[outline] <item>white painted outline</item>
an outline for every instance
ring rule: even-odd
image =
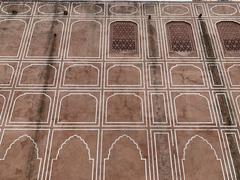
[[[185,154],[188,147],[194,140],[194,139],[198,138],[210,147],[212,151],[213,151],[217,161],[220,163],[221,168],[222,176],[224,180],[227,178],[225,178],[224,169],[222,163],[222,161],[218,156],[215,149],[214,148],[206,139],[199,135],[195,135],[193,136],[189,139],[188,140],[184,147],[183,152],[183,158],[181,159],[183,172],[183,176],[184,180],[186,180],[185,173],[184,162],[186,159],[185,160],[186,155],[187,154]]]
[[[73,6],[73,11],[74,13],[79,15],[92,14],[97,15],[103,12],[103,11],[102,7],[95,3],[83,2],[80,3],[74,7]],[[93,5],[101,9],[96,12],[94,13],[87,12],[83,13],[78,12],[76,9],[81,6],[88,6],[91,5],[89,6]]]
[[[31,35],[28,37],[28,41],[24,44],[27,44],[25,52],[24,58],[31,59],[60,59],[61,54],[62,54],[61,50],[64,42],[62,42],[64,38],[63,36],[64,36],[65,29],[64,20],[59,18],[60,19],[50,19],[46,18],[44,19],[37,19],[37,20],[33,22],[31,30],[31,32],[27,33]],[[53,22],[56,21],[60,23],[61,23],[62,26],[61,37],[59,41],[58,54],[57,56],[35,56],[37,55],[33,56],[28,56],[30,47],[32,42],[32,38],[35,30],[36,24],[43,22]]]
[[[71,19],[76,21],[71,21],[70,25],[70,29],[68,33],[69,33],[68,37],[66,41],[67,45],[66,50],[66,58],[69,59],[74,59],[72,60],[76,59],[78,60],[81,59],[101,59],[102,55],[102,51],[100,50],[104,49],[102,47],[102,30],[103,32],[102,28],[103,26],[101,22],[97,20],[85,19]],[[70,44],[71,43],[72,29],[74,25],[74,24],[78,23],[82,23],[80,22],[94,22],[98,24],[99,24],[99,41],[98,56],[94,57],[80,56],[69,56]]]
[[[172,151],[171,142],[171,137],[170,139],[171,134],[169,132],[163,131],[151,131],[152,137],[151,135],[151,140],[152,156],[153,156],[155,160],[154,159],[152,163],[153,171],[153,175],[155,178],[155,180],[161,180],[159,179],[158,164],[157,147],[156,139],[156,135],[167,135],[168,140],[169,154],[169,160],[171,167],[171,174],[172,178],[170,179],[174,180],[174,171],[172,155],[173,155]]]
[[[144,158],[141,150],[139,146],[134,139],[129,136],[126,134],[119,136],[118,138],[114,140],[114,141],[111,145],[111,146],[108,151],[108,155],[107,158],[104,158],[103,171],[103,180],[105,180],[105,176],[106,168],[105,170],[106,165],[106,161],[108,161],[109,160],[111,155],[111,151],[113,150],[115,144],[116,145],[118,142],[118,141],[122,139],[123,138],[127,138],[129,142],[130,142],[135,145],[138,151],[139,157],[140,155],[140,160],[143,161],[144,161],[145,169],[145,180],[149,179],[147,178],[148,176],[147,165],[146,158]]]
[[[7,66],[12,69],[12,71],[10,79],[8,84],[2,84],[0,83],[1,86],[10,86],[11,85],[13,80],[13,76],[15,75],[15,70],[13,66],[8,63],[2,63],[1,62],[0,67],[3,66]]]
[[[59,15],[61,15],[64,11],[65,10],[67,10],[67,7],[62,4],[60,4],[56,2],[55,3],[53,2],[48,2],[50,3],[45,3],[41,5],[37,8],[38,13],[45,15],[56,15],[54,14]],[[54,9],[54,6],[59,6],[64,9],[63,11],[57,13],[53,12],[55,13],[46,13],[40,10],[40,8],[45,7],[47,6],[53,6]]]
[[[157,7],[156,6],[158,5],[151,3],[144,3],[142,4],[143,6],[143,14],[146,15],[151,15],[156,16],[157,12]],[[146,11],[146,7],[144,6],[153,6],[154,12],[153,14],[147,14]]]
[[[63,124],[67,125],[80,124],[92,124],[90,125],[94,124],[94,125],[98,122],[99,112],[99,103],[98,98],[91,93],[92,92],[87,93],[81,92],[71,92],[66,95],[62,96],[60,100],[58,109],[57,114],[58,112],[57,117],[57,125],[65,125]],[[93,122],[66,122],[68,121],[61,122],[59,121],[61,112],[62,103],[63,99],[64,99],[69,96],[71,96],[72,95],[87,95],[94,98],[96,101],[95,100],[96,105],[95,109],[96,109],[95,117],[95,121]]]
[[[137,7],[133,4],[134,5],[126,4],[119,4],[115,5],[111,5],[109,9],[109,12],[113,15],[122,15],[126,16],[130,15],[130,16],[135,14],[139,12],[139,8]],[[114,9],[116,7],[124,7],[133,8],[134,10],[132,12],[128,13],[117,13],[112,11],[113,7]]]
[[[0,161],[4,161],[7,155],[9,150],[11,150],[12,146],[23,138],[29,139],[32,143],[34,146],[35,152],[37,156],[37,160],[39,161],[39,165],[38,170],[37,180],[40,180],[40,175],[42,163],[42,158],[39,157],[39,149],[37,144],[33,138],[26,134],[25,134],[20,136],[11,143],[6,150],[4,155],[3,158],[0,158]],[[2,142],[2,139],[1,140]]]
[[[5,111],[5,106],[7,101],[5,96],[1,94],[0,93],[0,98],[3,98],[3,104],[1,109],[0,110],[0,121],[1,123],[0,124],[2,124],[4,111]]]
[[[147,24],[147,20],[145,20],[143,21],[146,28],[145,32],[146,40],[146,47],[145,47],[147,51],[147,53],[145,54],[147,54],[146,58],[151,59],[162,59],[162,53],[163,55],[161,48],[162,46],[163,48],[161,40],[163,39],[161,37],[160,39],[161,33],[159,31],[159,24],[157,19],[154,19],[150,21],[154,23],[155,23],[156,34],[157,38],[158,51],[159,55],[155,57],[151,56],[153,57],[150,56],[149,45],[148,30]]]
[[[12,14],[8,12],[3,9],[13,5],[18,6],[24,6],[28,8],[28,10],[23,12],[17,12],[19,13],[17,14],[24,15],[31,11],[32,9],[32,7],[26,3],[11,3],[4,5],[1,7],[1,11],[8,15],[10,15]]]
[[[228,134],[231,134],[235,136],[235,138],[237,145],[238,152],[240,153],[239,139],[237,135],[235,134],[237,133],[231,132],[225,132],[224,135],[226,139],[226,142],[227,146],[226,150],[228,153],[230,158],[228,158],[228,161],[231,161],[231,165],[230,165],[229,164],[230,170],[231,168],[230,166],[233,166],[232,167],[233,170],[232,173],[230,173],[233,180],[235,178],[237,180],[236,174],[233,161],[233,158],[230,151],[228,138],[227,137]],[[234,177],[232,177],[232,174],[234,174]]]
[[[107,68],[107,75],[106,80],[108,88],[109,87],[124,87],[128,86],[135,87],[142,87],[143,85],[142,71],[137,65],[133,64],[116,64],[116,63],[112,65]],[[116,68],[117,67],[131,67],[137,70],[138,72],[139,80],[140,84],[133,85],[129,84],[114,84],[110,85],[109,82],[109,71],[114,68]]]
[[[162,11],[166,14],[172,16],[183,16],[188,14],[189,12],[191,15],[189,8],[190,7],[187,7],[181,4],[174,4],[170,5],[167,5],[162,8]],[[180,7],[183,9],[185,9],[186,12],[178,14],[170,13],[166,11],[165,10],[166,7],[173,7],[171,8],[175,7],[173,8]]]
[[[151,121],[153,125],[169,125],[169,118],[167,102],[167,98],[165,93],[161,92],[151,92],[150,95],[150,100],[151,112],[150,112],[152,117],[151,119],[153,120]],[[154,110],[153,106],[154,108],[153,101],[153,95],[162,95],[164,104],[164,108],[163,106],[164,109],[166,120],[165,122],[156,122],[155,119],[154,114]]]
[[[216,98],[216,103],[217,105],[216,109],[220,112],[218,112],[221,120],[221,124],[225,126],[226,122],[223,121],[223,117],[221,111],[221,107],[219,102],[217,98],[218,95],[224,95],[226,101],[225,101],[227,105],[231,121],[233,124],[234,125],[230,125],[230,127],[235,126],[236,126],[236,123],[234,119],[234,112],[233,110],[231,114],[230,110],[233,109],[231,105],[230,104],[230,103],[227,99],[229,98],[227,94],[223,92],[216,92],[215,94]]]
[[[183,88],[188,87],[186,88],[191,87],[198,87],[196,88],[202,87],[206,87],[205,77],[202,69],[196,65],[195,64],[191,64],[185,63],[187,64],[176,64],[170,68],[170,74],[169,72],[170,78],[170,82],[172,87],[179,87]],[[181,66],[184,67],[191,66],[193,68],[200,70],[201,75],[202,79],[202,83],[204,84],[199,85],[201,84],[197,85],[174,85],[173,81],[172,80],[172,72],[174,68],[181,67]]]
[[[203,125],[203,126],[208,124],[209,125],[213,125],[215,124],[214,119],[212,113],[211,106],[208,98],[200,93],[201,92],[183,92],[185,93],[180,93],[176,96],[173,99],[173,106],[174,106],[173,108],[174,114],[176,121],[177,124],[182,125],[186,124],[189,125]],[[178,121],[177,110],[176,103],[176,99],[181,96],[183,95],[196,95],[201,97],[205,99],[206,101],[207,99],[208,109],[209,109],[210,117],[212,121],[210,122],[199,122],[201,121],[193,122],[182,122]]]
[[[10,111],[11,111],[8,118],[8,123],[11,124],[26,125],[24,124],[28,125],[43,124],[48,124],[51,116],[52,103],[52,99],[51,96],[46,93],[40,92],[25,92],[21,94],[14,98],[14,101],[12,106],[11,107]],[[22,121],[20,122],[12,121],[12,115],[14,111],[15,107],[15,104],[18,98],[22,97],[26,95],[35,95],[33,94],[39,95],[43,95],[49,99],[49,104],[48,113],[46,121],[38,122],[26,122]]]
[[[19,57],[22,49],[25,44],[24,45],[24,41],[26,34],[25,36],[26,32],[26,31],[28,27],[28,23],[22,19],[13,18],[15,19],[4,18],[6,19],[0,20],[0,24],[1,23],[5,21],[17,21],[22,22],[24,23],[24,27],[22,33],[22,37],[21,35],[19,44],[18,48],[18,51],[15,56],[0,56],[0,58],[5,58],[3,59],[7,58],[11,58],[18,59],[21,57]]]
[[[137,125],[141,124],[145,124],[145,120],[144,122],[145,117],[144,110],[144,106],[142,97],[138,95],[135,93],[130,93],[122,92],[120,93],[114,93],[111,95],[107,97],[105,104],[106,104],[105,107],[105,113],[104,111],[105,117],[104,124],[110,124],[115,125],[119,124],[126,125],[130,125],[137,124]],[[115,96],[118,95],[132,95],[138,98],[139,99],[140,99],[142,111],[141,109],[141,117],[142,115],[141,121],[137,122],[112,122],[110,121],[109,123],[107,116],[108,118],[108,102],[111,97]]]
[[[57,68],[54,66],[50,64],[37,64],[31,63],[33,64],[30,64],[24,67],[21,71],[19,82],[19,86],[26,86],[35,87],[50,86],[54,86],[56,84]],[[30,67],[30,68],[35,66],[49,66],[54,69],[54,76],[53,83],[51,84],[27,84],[21,83],[23,74],[25,70],[26,69]]]
[[[223,60],[226,59],[239,59],[239,55],[237,53],[237,56],[235,55],[227,55],[227,56],[225,55],[229,53],[229,51],[227,51],[225,52],[223,47],[221,39],[219,33],[217,26],[218,23],[227,22],[237,23],[240,28],[240,21],[236,20],[237,19],[222,18],[213,22],[213,20],[216,20],[212,18],[213,28],[214,28],[213,31],[216,37],[215,40],[218,46],[217,48],[219,52],[219,53],[223,59]],[[232,53],[235,54],[236,54],[236,53]]]
[[[226,4],[217,4],[213,6],[210,8],[210,10],[213,15],[220,16],[228,16],[231,15],[229,16],[236,14],[237,12],[237,11],[236,7],[233,6],[229,4],[228,5]],[[217,6],[223,7],[224,7],[224,6],[234,10],[232,13],[225,13],[225,10],[224,13],[219,13],[221,14],[214,12],[214,10],[212,9],[219,7]]]
[[[120,59],[122,62],[122,60],[131,59],[139,59],[139,61],[142,60],[142,51],[140,51],[144,48],[141,49],[142,43],[141,38],[142,34],[141,32],[140,25],[141,19],[137,18],[125,19],[116,18],[114,19],[108,19],[107,26],[106,45],[107,47],[105,49],[107,56],[106,58],[108,62],[108,59]],[[115,56],[110,54],[110,42],[111,28],[111,24],[119,21],[122,22],[129,22],[133,23],[137,25],[138,32],[137,33],[138,41],[137,43],[138,47],[137,51],[136,56],[130,56],[132,55],[124,56],[120,56],[121,54]],[[128,54],[130,53],[125,53]]]
[[[208,71],[209,73],[211,86],[214,88],[215,87],[223,87],[224,85],[224,79],[222,78],[224,78],[222,74],[220,73],[223,72],[220,66],[220,64],[216,63],[218,64],[214,63],[216,64],[212,63],[208,63],[207,66],[208,70],[210,67],[211,66],[215,66],[217,68],[221,83],[222,84],[218,85],[214,84],[214,79],[211,71]]]
[[[65,67],[63,78],[63,86],[66,87],[64,86],[70,87],[68,86],[73,87],[77,87],[81,86],[86,87],[98,87],[100,84],[100,71],[98,67],[94,65],[90,64],[77,64],[76,63],[69,65],[66,69]],[[67,70],[75,66],[79,66],[86,67],[90,66],[96,70],[97,70],[97,84],[84,84],[86,85],[82,84],[65,84],[66,80],[65,82],[66,78]]]
[[[164,38],[165,36],[166,38],[164,45],[165,43],[165,49],[166,59],[173,59],[180,60],[182,63],[182,60],[186,61],[187,60],[196,59],[200,59],[202,58],[200,53],[199,52],[201,49],[198,43],[199,43],[199,39],[195,33],[196,32],[198,32],[198,30],[196,30],[196,26],[195,21],[189,18],[181,19],[183,18],[179,19],[173,20],[169,18],[166,18],[162,26]],[[166,25],[173,22],[183,22],[189,24],[191,27],[192,32],[193,36],[193,40],[195,50],[190,52],[191,55],[191,53],[196,54],[195,56],[183,55],[183,56],[178,53],[174,52],[176,51],[171,51],[176,54],[172,56],[170,56],[169,42],[167,30]]]
[[[234,67],[240,67],[240,64],[232,64],[231,66],[227,68],[227,74],[229,79],[230,85],[231,86],[236,87],[240,87],[240,82],[238,85],[234,85],[232,82],[232,80],[230,74],[230,69]]]
[[[89,160],[92,164],[92,180],[94,180],[94,166],[95,162],[93,158],[91,158],[91,152],[89,147],[85,140],[78,135],[73,135],[71,136],[64,141],[59,148],[57,152],[57,154],[55,158],[51,159],[50,171],[49,172],[49,178],[47,179],[51,180],[52,171],[53,167],[53,163],[58,160],[58,159],[60,152],[64,150],[64,146],[68,143],[71,142],[72,139],[76,138],[79,142],[85,146],[85,148],[88,152],[88,158]]]

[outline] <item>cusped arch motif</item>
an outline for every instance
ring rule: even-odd
[[[23,68],[21,76],[20,84],[23,85],[44,86],[47,85],[54,85],[54,82],[56,74],[56,68],[50,64],[32,64]]]
[[[51,172],[50,176],[51,180],[63,180],[67,179],[71,180],[80,179],[93,180],[94,176],[93,174],[94,172],[94,160],[91,156],[91,152],[89,147],[85,140],[81,138],[81,137],[77,135],[72,135],[74,136],[71,136],[63,142],[57,152],[57,153],[56,157],[52,160],[51,168]]]
[[[137,86],[141,85],[141,69],[133,65],[114,65],[107,69],[108,85],[110,85],[127,86]]]
[[[204,86],[204,79],[203,81],[204,76],[202,71],[201,68],[198,67],[194,65],[188,64],[186,65],[182,64],[180,65],[176,65],[173,67],[172,67],[170,71],[172,80],[172,84],[178,86]]]
[[[216,24],[219,36],[223,49],[225,53],[228,52],[234,53],[233,56],[235,56],[234,54],[240,55],[239,50],[240,52],[240,24],[236,22],[232,21],[221,21]]]
[[[171,21],[166,24],[167,36],[168,41],[169,51],[174,52],[192,52],[196,50],[193,32],[191,24],[187,22],[181,21]]]
[[[2,173],[0,173],[0,179],[17,179],[21,180],[28,179],[39,179],[39,175],[41,164],[42,158],[39,157],[39,150],[38,146],[33,138],[26,134],[21,136],[16,139],[10,144],[6,150],[4,155],[0,160],[0,169]],[[29,154],[31,154],[31,159],[29,159]],[[30,174],[29,172],[29,167],[31,170]],[[14,162],[18,162],[19,163],[14,163]],[[7,171],[5,170],[8,169]]]
[[[142,98],[139,96],[133,93],[115,93],[107,98],[107,122],[112,123],[142,123],[143,121],[143,107]]]
[[[50,107],[51,109],[51,97],[48,95],[44,93],[25,93],[21,95],[20,95],[14,100],[12,112],[10,121],[12,122],[25,123],[44,123],[48,122]]]
[[[98,99],[93,95],[89,93],[84,93],[78,94],[70,93],[62,98],[60,104],[59,122],[62,123],[94,123],[98,120],[97,119]]]
[[[222,164],[221,160],[218,156],[216,151],[214,148],[206,139],[199,135],[195,135],[190,138],[186,144],[183,151],[182,165],[183,165],[184,180],[189,180],[187,179],[195,180],[193,179],[204,180],[224,180]]]
[[[124,179],[133,180],[137,179],[140,180],[146,180],[147,178],[146,163],[146,158],[144,158],[140,148],[134,139],[129,136],[125,134],[120,136],[111,144],[111,146],[108,152],[107,158],[104,158],[104,180],[111,180],[115,178],[116,177],[118,177],[118,180],[126,180]]]
[[[113,53],[137,53],[138,49],[138,26],[135,22],[129,21],[115,21],[110,24],[110,52]]]
[[[196,123],[213,123],[212,117],[211,114],[209,101],[207,97],[198,93],[182,93],[180,94],[174,98],[174,102],[176,115],[177,122],[182,123],[189,123],[187,124]]]

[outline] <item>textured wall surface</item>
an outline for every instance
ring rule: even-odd
[[[203,2],[193,3],[124,2],[61,2],[57,3],[43,2],[27,2],[22,3],[16,2],[1,2],[0,7],[0,157],[0,180],[158,180],[240,180],[240,149],[239,145],[240,97],[240,3]]]

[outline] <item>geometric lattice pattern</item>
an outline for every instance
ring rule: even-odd
[[[110,26],[110,37],[111,45],[110,43],[111,51],[116,53],[125,52],[131,52],[133,53],[137,51],[137,47],[138,29],[137,24],[132,22],[126,21],[116,21],[118,22],[113,22]]]
[[[195,46],[193,34],[191,26],[189,23],[179,21],[177,22],[172,21],[174,22],[169,22],[166,26],[167,30],[169,47],[170,47],[170,51],[181,52],[190,52],[195,50]]]
[[[217,27],[220,39],[224,50],[227,51],[239,51],[240,49],[240,24],[236,23],[237,22],[227,21],[224,21],[217,23]]]

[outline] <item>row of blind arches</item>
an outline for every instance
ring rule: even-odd
[[[110,43],[111,51],[115,53],[128,52],[133,52],[133,53],[137,51],[138,43],[138,27],[136,23],[129,21],[118,21],[111,24],[110,29]],[[193,32],[191,24],[183,21],[172,21],[166,24],[167,37],[169,46],[169,50],[175,52],[191,52],[196,50]],[[217,23],[217,28],[219,35],[220,40],[224,51],[233,52],[240,50],[240,24],[230,21],[222,21]]]

